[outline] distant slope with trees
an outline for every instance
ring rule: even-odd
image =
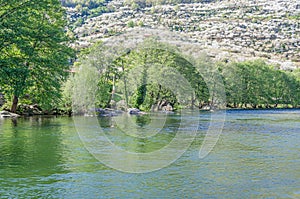
[[[213,78],[216,74],[220,76],[224,85],[228,108],[269,108],[300,107],[300,69],[280,70],[281,65],[267,63],[268,59],[257,59],[245,61],[237,61],[223,57],[216,59],[214,55],[206,54],[202,57],[187,59],[177,47],[160,41],[155,37],[148,35],[143,43],[136,49],[129,50],[124,54],[114,58],[110,64],[105,63],[105,59],[111,59],[104,53],[105,47],[101,41],[102,37],[96,39],[86,48],[80,47],[76,57],[75,52],[71,47],[71,42],[83,41],[78,27],[73,25],[79,21],[70,21],[70,10],[78,9],[81,14],[76,20],[89,19],[97,24],[102,17],[92,17],[104,12],[113,12],[115,7],[107,1],[92,0],[88,1],[56,0],[0,0],[0,106],[5,103],[2,108],[13,112],[24,113],[24,105],[35,105],[46,112],[55,109],[67,110],[71,113],[72,105],[83,105],[81,112],[87,111],[92,107],[99,107],[103,108],[114,107],[118,104],[123,104],[123,109],[134,107],[145,111],[154,110],[161,110],[164,106],[169,105],[176,109],[188,107],[208,108],[218,108],[218,103],[217,99],[219,82],[215,82]],[[191,85],[192,93],[187,89],[186,94],[179,95],[173,91],[184,86],[168,80],[180,80],[180,74]],[[135,26],[145,26],[144,22],[132,20],[123,26],[130,29]],[[83,101],[75,101],[85,93],[89,95],[87,99],[95,99],[92,105]],[[187,34],[188,26],[173,26],[179,28],[176,33]],[[134,13],[142,19],[144,13],[136,10],[141,9],[139,4]],[[166,15],[175,12],[172,7],[157,8],[158,10],[171,9],[171,11],[166,11]],[[122,15],[115,18],[115,13],[111,13],[111,20],[123,20]],[[107,30],[108,34],[105,38],[122,32]],[[69,36],[74,28],[77,34],[71,41]],[[66,10],[62,7],[61,3],[68,8],[69,22],[67,20]],[[151,16],[160,16],[155,7]],[[178,11],[189,8],[186,3],[182,8],[178,7]],[[156,74],[159,81],[155,82],[150,81]],[[136,67],[136,73],[132,76],[129,71]],[[146,1],[127,1],[125,3],[138,3]],[[170,4],[165,1],[156,1],[160,4]],[[147,1],[147,5],[152,5],[153,1]],[[127,10],[118,12],[124,14]],[[194,41],[187,40],[192,45]],[[296,42],[289,45],[298,45]],[[91,23],[85,23],[88,27]],[[207,3],[211,1],[200,1]],[[127,14],[131,17],[129,10]]]

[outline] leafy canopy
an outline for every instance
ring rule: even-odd
[[[67,46],[69,40],[65,33],[66,21],[65,10],[62,8],[59,0],[0,0],[1,9],[0,12],[0,89],[8,96],[14,96],[18,98],[26,94],[30,93],[40,104],[49,105],[55,101],[59,96],[61,82],[67,77],[68,73],[66,72],[69,68],[69,61],[73,54],[73,50]]]

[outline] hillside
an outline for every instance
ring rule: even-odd
[[[152,1],[128,1],[118,0],[106,1],[102,0],[95,4],[70,4],[67,8],[71,26],[77,39],[74,45],[79,48],[87,46],[98,40],[122,33],[137,26],[153,29],[164,27],[166,29],[187,37],[190,43],[194,43],[200,45],[213,59],[220,60],[240,60],[262,58],[266,59],[270,63],[277,63],[283,69],[292,69],[300,67],[300,3],[296,0],[275,0],[271,1],[261,0],[246,0],[200,1],[202,3],[184,3],[178,4],[175,0],[168,4],[162,1],[155,5]]]

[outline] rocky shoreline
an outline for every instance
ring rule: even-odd
[[[141,110],[135,108],[131,108],[126,111],[119,110],[106,108],[107,109],[97,109],[92,113],[79,114],[80,116],[91,117],[96,117],[94,116],[101,117],[112,117],[119,116],[123,114],[140,116],[152,113],[170,114],[174,114],[177,112],[175,111],[163,111],[147,112],[139,111]],[[268,110],[285,110],[300,109],[300,107],[295,108],[287,107],[284,107],[280,108],[236,108],[216,109],[209,109],[203,108],[205,109],[199,109],[200,112],[208,112],[227,111],[238,111],[259,110],[263,110],[261,111]],[[18,114],[12,113],[8,111],[0,111],[0,119],[11,118],[29,117],[38,116],[42,117],[57,116],[69,116],[67,117],[74,116],[71,114],[30,114],[32,115],[24,114]]]
[[[8,111],[0,111],[0,118],[15,118],[20,117],[20,115],[13,113],[12,113]]]
[[[72,111],[70,110],[63,110],[56,108],[53,109],[49,111],[50,110],[43,110],[37,105],[28,105],[23,104],[19,105],[16,113],[9,112],[11,111],[7,109],[0,111],[0,118],[15,118],[23,116],[51,116],[66,115],[70,116],[72,115]]]

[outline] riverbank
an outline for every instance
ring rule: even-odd
[[[0,118],[12,118],[27,117],[40,116],[44,117],[53,116],[69,116],[67,117],[76,116],[84,116],[88,117],[92,116],[107,117],[112,117],[127,113],[130,115],[143,115],[151,113],[154,113],[150,111],[146,112],[142,111],[138,109],[129,108],[128,111],[124,111],[116,109],[112,109],[106,108],[108,109],[97,109],[93,112],[81,114],[73,114],[72,111],[64,111],[56,109],[55,111],[51,111],[39,112],[36,115],[35,112],[34,112],[22,114],[23,113],[12,113],[6,110],[2,111],[0,111]],[[216,109],[212,110],[206,109],[199,109],[200,112],[204,112],[225,111],[250,111],[254,110],[258,111],[271,110],[275,111],[278,110],[278,111],[285,110],[300,110],[300,107],[293,108],[291,107],[281,107],[279,108],[236,108]],[[174,111],[156,111],[154,112],[168,114],[173,114],[178,112],[178,110]]]
[[[65,116],[70,116],[72,115],[72,111],[68,109],[69,110],[64,110],[56,108],[49,110],[43,110],[39,107],[36,105],[22,105],[17,109],[16,113],[11,112],[9,109],[4,109],[1,111],[0,112],[0,118],[15,118],[20,117],[41,116],[56,116],[60,115]]]

